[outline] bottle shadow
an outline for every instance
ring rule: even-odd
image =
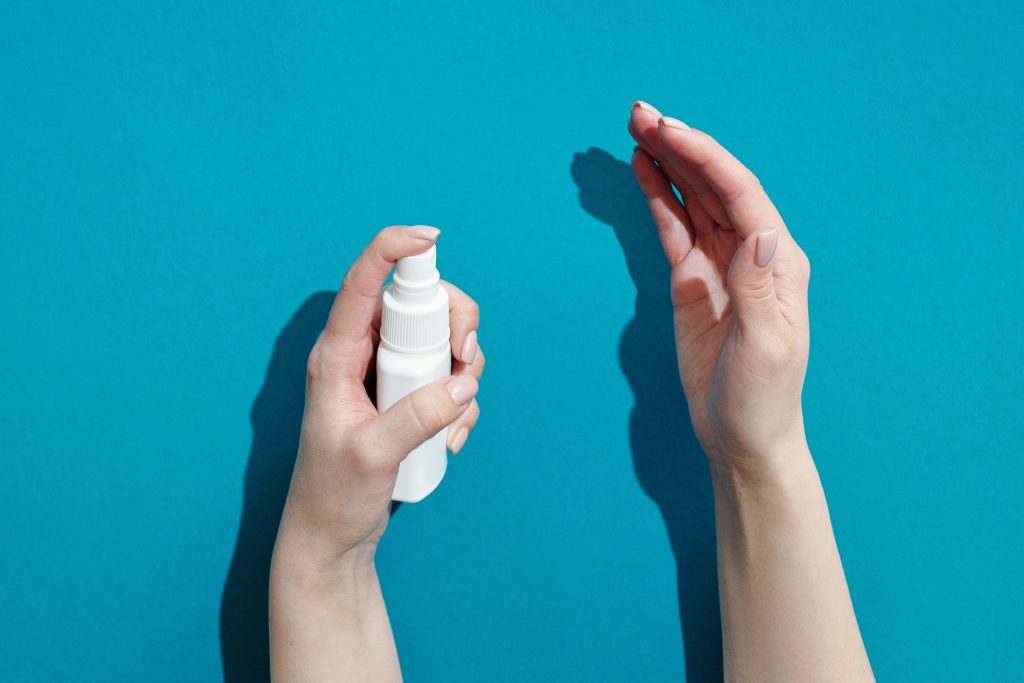
[[[270,682],[268,616],[269,570],[277,531],[295,460],[304,405],[306,362],[310,351],[324,327],[335,296],[335,292],[323,291],[309,296],[287,323],[276,340],[261,389],[253,403],[250,414],[253,438],[244,480],[243,510],[235,548],[222,595],[220,614],[220,640],[225,683]]]
[[[673,313],[670,298],[670,270],[644,199],[628,163],[616,159],[603,149],[593,148],[574,155],[569,172],[579,189],[579,202],[586,212],[612,228],[625,256],[628,271],[636,289],[635,314],[623,330],[619,347],[619,362],[634,394],[634,406],[629,419],[630,442],[635,473],[644,492],[657,504],[664,521],[677,567],[678,602],[687,681],[723,680],[723,667],[712,491],[705,457],[691,426],[686,400],[681,388],[674,344]]]

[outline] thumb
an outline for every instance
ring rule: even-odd
[[[413,450],[438,433],[454,421],[468,408],[478,391],[479,385],[472,375],[460,374],[438,380],[420,388],[401,399],[367,425],[369,433],[365,436],[383,454],[394,459],[396,464]]]
[[[778,229],[773,228],[753,234],[742,241],[735,254],[728,273],[728,288],[731,300],[741,325],[750,325],[761,326],[774,324],[781,316],[774,285],[773,262],[779,239]]]

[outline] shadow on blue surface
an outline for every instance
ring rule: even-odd
[[[688,681],[711,681],[723,678],[712,503],[709,478],[701,449],[690,426],[685,400],[679,382],[673,338],[668,267],[644,201],[628,165],[600,149],[593,148],[573,158],[571,173],[580,190],[580,205],[589,213],[613,228],[637,291],[635,315],[626,326],[620,342],[620,363],[633,391],[636,402],[630,418],[630,439],[635,471],[643,490],[659,506],[677,565],[679,607]],[[245,476],[243,509],[236,547],[223,591],[220,615],[220,639],[225,683],[269,681],[268,600],[269,569],[276,534],[296,454],[304,402],[305,365],[309,352],[325,324],[335,293],[326,291],[310,295],[285,326],[275,344],[263,384],[251,408],[253,440]]]
[[[243,509],[236,546],[222,595],[220,615],[220,638],[225,683],[259,683],[269,680],[268,593],[269,569],[277,530],[286,497],[297,450],[304,403],[306,360],[326,321],[335,293],[325,291],[313,294],[300,306],[277,338],[261,389],[254,402],[250,414],[253,432],[253,439],[244,481]]]
[[[624,253],[628,271],[637,291],[635,314],[623,330],[619,350],[620,364],[635,397],[629,428],[634,469],[642,489],[656,503],[662,513],[677,566],[678,597],[687,679],[692,682],[722,680],[721,624],[718,599],[712,491],[705,458],[691,426],[679,378],[674,343],[669,268],[641,191],[629,165],[599,148],[575,155],[569,172],[579,188],[579,203],[589,214],[612,227]]]

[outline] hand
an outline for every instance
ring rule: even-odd
[[[449,292],[453,375],[420,388],[379,415],[367,386],[379,337],[382,286],[398,258],[422,253],[435,243],[439,230],[425,226],[395,226],[381,231],[347,272],[324,330],[308,358],[306,400],[297,459],[275,549],[275,571],[300,564],[305,573],[312,562],[317,571],[337,568],[344,557],[364,563],[372,562],[377,544],[388,523],[390,502],[400,462],[416,447],[449,425],[448,448],[457,453],[480,416],[475,397],[485,360],[477,345],[478,307],[467,295],[448,283],[442,283]]]
[[[809,344],[807,301],[809,262],[788,231],[781,217],[754,175],[711,137],[672,118],[664,118],[652,107],[640,101],[633,106],[628,129],[639,144],[632,158],[632,168],[645,195],[671,268],[671,287],[679,368],[695,432],[712,461],[736,469],[776,468],[788,453],[805,448],[801,401]]]

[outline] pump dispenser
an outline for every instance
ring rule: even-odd
[[[380,339],[377,357],[377,408],[382,412],[409,393],[451,373],[451,359],[448,294],[441,285],[436,263],[436,245],[421,254],[399,259],[391,283],[384,291]],[[392,499],[404,502],[418,502],[434,490],[443,478],[447,464],[447,427],[412,452],[401,463]]]

